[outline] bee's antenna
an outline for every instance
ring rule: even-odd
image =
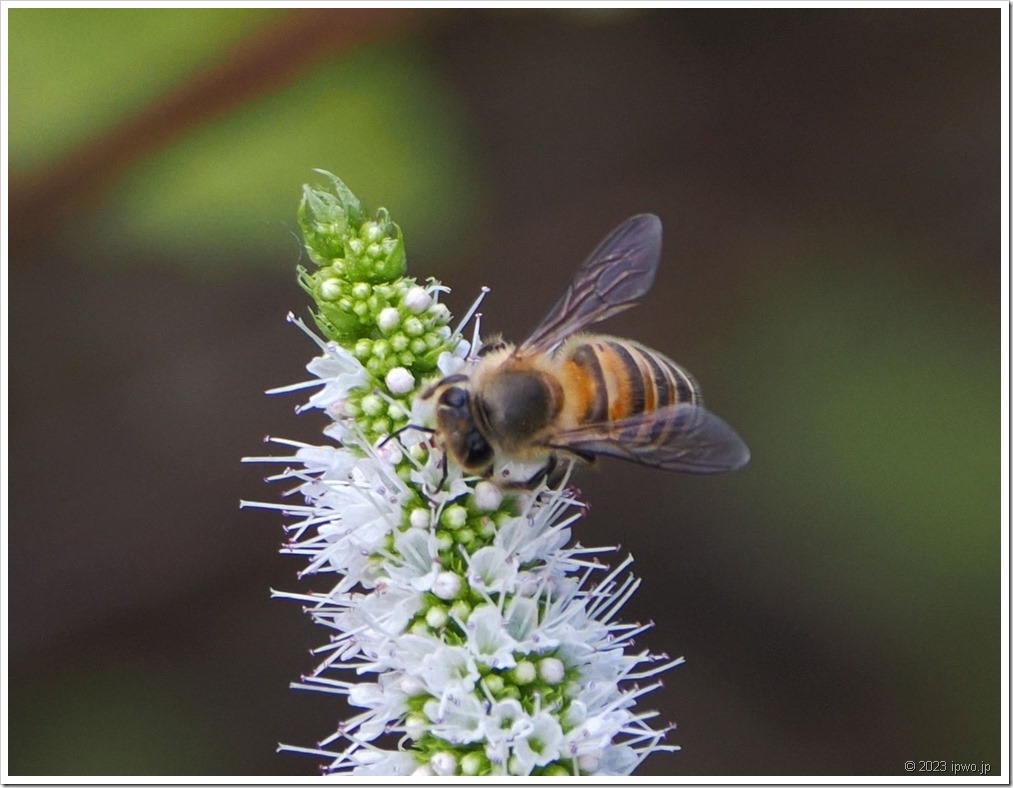
[[[459,334],[463,328],[469,321],[475,313],[484,299],[486,295],[490,292],[490,288],[486,286],[482,286],[481,291],[479,295],[468,310],[463,318],[459,323],[454,332],[455,335]]]
[[[383,438],[383,440],[378,444],[378,448],[382,448],[389,441],[404,432],[410,430],[415,430],[431,434],[435,433],[435,429],[413,424],[408,424]]]

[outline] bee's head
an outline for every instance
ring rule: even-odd
[[[462,375],[444,379],[432,391],[426,392],[427,396],[436,396],[436,430],[446,449],[466,471],[478,473],[486,471],[493,461],[493,449],[478,427],[473,413],[471,392],[466,385],[468,378]]]

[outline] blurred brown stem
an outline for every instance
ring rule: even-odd
[[[133,162],[162,148],[200,124],[214,120],[259,95],[274,91],[298,77],[305,69],[329,55],[403,29],[421,16],[420,11],[405,9],[301,9],[290,12],[239,42],[224,54],[222,59],[99,135],[88,140],[40,171],[10,173],[9,240],[11,246],[37,241],[47,227],[84,206],[108,188]]]

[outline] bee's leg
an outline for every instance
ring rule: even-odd
[[[440,460],[441,474],[440,480],[434,489],[431,490],[425,489],[426,495],[433,495],[441,491],[444,487],[448,478],[449,468],[445,452]]]
[[[552,479],[555,473],[560,470],[559,463],[557,455],[552,454],[543,466],[528,479],[521,481],[510,482],[505,486],[520,489],[533,490],[539,486],[543,481],[548,480],[549,485],[553,487]]]
[[[448,478],[449,466],[446,453],[444,453],[441,460],[442,472],[440,481],[437,487],[437,492],[443,489]]]
[[[559,462],[554,454],[551,463],[552,467],[547,469],[546,476],[546,485],[554,489],[558,489],[562,483],[572,462],[571,461]]]

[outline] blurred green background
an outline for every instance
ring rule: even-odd
[[[306,651],[324,640],[294,604],[268,599],[268,590],[328,586],[295,581],[299,560],[277,556],[282,521],[268,512],[238,511],[239,498],[278,499],[241,455],[261,453],[264,434],[318,441],[319,415],[293,416],[298,396],[266,398],[263,389],[301,380],[314,347],[283,319],[307,304],[293,277],[301,255],[294,217],[301,186],[318,166],[337,172],[368,205],[386,205],[404,228],[413,274],[442,277],[458,314],[488,284],[484,329],[519,339],[551,305],[578,263],[613,225],[637,211],[659,213],[666,229],[662,269],[650,297],[606,330],[644,340],[683,363],[701,380],[709,402],[752,445],[753,464],[737,476],[684,478],[607,461],[578,479],[593,509],[578,531],[583,544],[622,544],[644,581],[625,618],[657,622],[639,644],[688,659],[646,703],[680,726],[669,738],[684,751],[652,758],[641,775],[902,775],[905,759],[1000,763],[1000,81],[999,10],[732,10],[550,11],[10,9],[9,21],[10,298],[9,767],[12,774],[315,775],[315,759],[274,752],[277,741],[308,746],[334,729],[346,711],[333,698],[286,689],[316,662]]]

